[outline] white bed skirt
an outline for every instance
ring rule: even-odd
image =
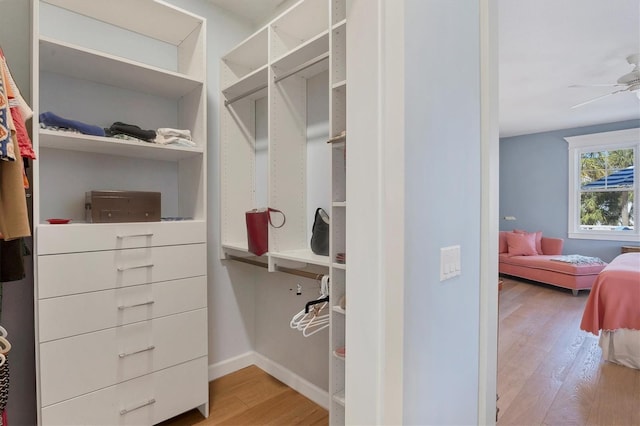
[[[632,368],[640,369],[640,330],[624,329],[620,329],[612,331],[606,331],[602,330],[600,334],[599,345],[602,350],[603,358],[608,361]]]

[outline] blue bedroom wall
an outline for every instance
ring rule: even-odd
[[[472,0],[457,1],[443,0],[406,0],[405,5],[405,195],[404,372],[403,393],[404,425],[465,425],[478,424],[478,374],[480,284],[480,208],[481,204],[480,117],[480,85],[479,2]],[[461,275],[445,281],[440,281],[440,248],[460,244],[462,255]]]
[[[500,139],[500,230],[523,229],[531,231],[542,231],[543,235],[565,238],[564,253],[599,257],[608,262],[620,253],[620,248],[625,242],[577,239],[568,239],[568,144],[564,138],[570,136],[619,130],[640,127],[640,119],[627,121],[504,138]],[[515,216],[515,221],[505,221],[504,216]]]

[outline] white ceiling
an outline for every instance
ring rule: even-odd
[[[613,84],[621,76],[634,68],[625,61],[628,55],[640,52],[640,0],[499,0],[499,42],[500,136],[508,136],[640,118],[640,101],[632,92],[620,93],[574,109],[569,107],[611,92],[619,88],[602,87],[570,88],[575,84]]]
[[[632,70],[626,59],[629,54],[640,53],[640,0],[499,0],[499,75],[500,133],[502,137],[634,119],[640,119],[640,100],[632,93],[619,93],[575,109],[571,106],[611,92],[618,88],[602,87],[572,88],[568,86],[579,84],[613,84],[622,75]],[[296,0],[209,0],[214,4],[243,17],[259,26],[274,13],[293,3]]]

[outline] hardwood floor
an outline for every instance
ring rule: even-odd
[[[586,291],[574,297],[569,290],[505,279],[500,296],[499,317],[498,388],[499,426],[514,425],[640,425],[640,371],[603,361],[597,337],[578,329],[588,295]]]
[[[328,425],[328,411],[313,402],[274,378],[255,366],[251,366],[215,380],[209,384],[210,404],[210,418],[204,419],[198,410],[193,410],[164,422],[161,426],[222,425]]]

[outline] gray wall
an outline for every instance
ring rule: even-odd
[[[2,313],[0,322],[8,331],[12,349],[9,355],[11,373],[9,397],[7,407],[8,420],[10,424],[18,426],[25,425],[34,425],[36,421],[35,362],[33,305],[33,277],[29,271],[25,280],[1,284],[3,288]],[[13,76],[24,98],[31,104],[30,77],[30,62],[31,33],[30,2],[22,0],[0,0],[0,42]],[[32,258],[28,256],[25,260],[25,269],[32,270]],[[31,238],[27,242],[31,247]]]
[[[478,424],[478,378],[480,275],[481,162],[480,157],[480,88],[479,1],[421,0],[406,0],[405,5],[405,183],[405,255],[404,418],[404,424]],[[441,283],[439,277],[440,246],[461,245],[461,275]]]
[[[543,235],[564,238],[564,253],[599,257],[608,262],[620,253],[620,248],[625,242],[578,239],[568,239],[568,144],[563,137],[635,128],[640,127],[640,119],[621,122],[504,138],[500,140],[500,230],[510,230],[515,228],[533,231],[542,231]],[[503,216],[516,216],[516,221],[504,221]]]

